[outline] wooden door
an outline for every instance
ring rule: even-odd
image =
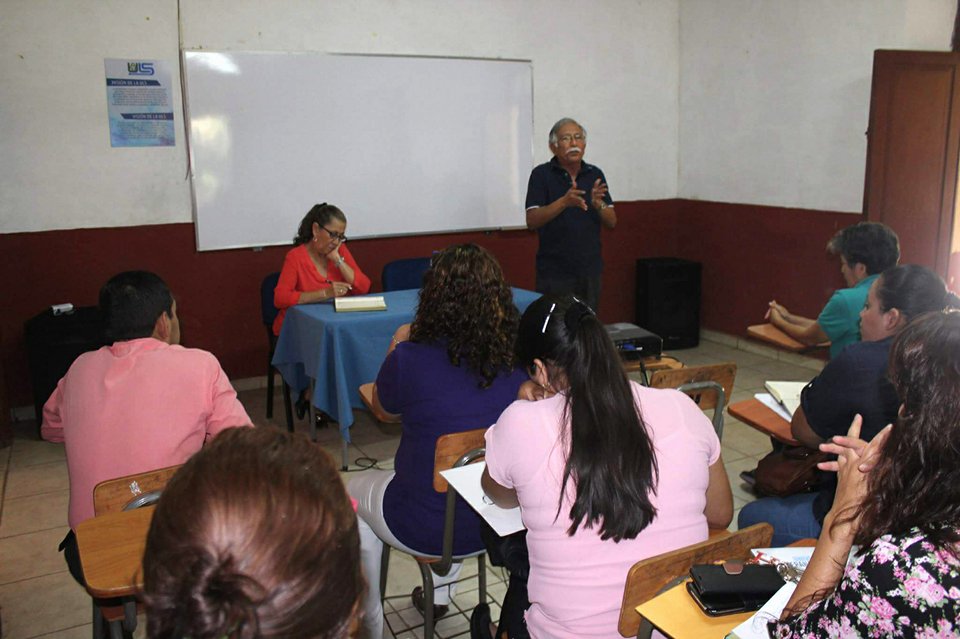
[[[868,219],[888,224],[899,234],[901,245],[901,263],[923,264],[947,278],[954,224],[960,137],[960,53],[877,50],[874,57],[864,201],[864,213]]]

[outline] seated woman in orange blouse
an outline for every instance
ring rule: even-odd
[[[313,206],[300,223],[297,235],[294,239],[295,247],[287,253],[274,295],[274,304],[280,311],[273,325],[274,334],[279,335],[287,308],[299,304],[319,302],[346,295],[363,295],[370,291],[371,281],[359,268],[346,246],[346,218],[340,208],[323,202]]]

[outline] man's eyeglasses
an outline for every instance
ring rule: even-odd
[[[341,243],[345,243],[349,240],[344,234],[329,230],[325,227],[320,227],[328,234],[332,240],[337,240]]]
[[[585,136],[579,133],[572,135],[568,134],[558,137],[557,139],[559,143],[569,144],[574,141],[581,142],[585,140]]]

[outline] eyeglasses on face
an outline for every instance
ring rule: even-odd
[[[576,134],[568,134],[557,137],[558,143],[570,144],[572,141],[582,142],[585,140],[585,136],[580,133]]]
[[[347,236],[341,233],[336,232],[330,230],[325,227],[320,227],[328,234],[332,240],[336,240],[342,243],[346,243],[348,240]]]

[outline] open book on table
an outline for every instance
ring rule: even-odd
[[[767,390],[783,407],[792,417],[796,410],[800,405],[800,397],[802,389],[807,385],[807,382],[783,381],[767,381],[764,385]]]

